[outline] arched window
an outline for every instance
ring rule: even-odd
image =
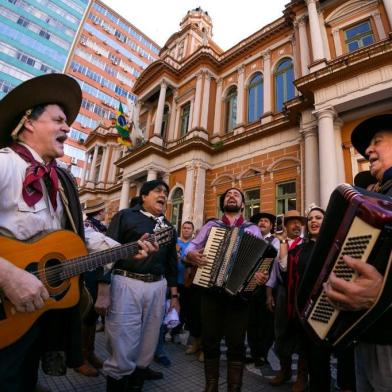
[[[237,89],[234,85],[233,87],[231,87],[227,94],[226,99],[226,131],[228,132],[232,131],[235,127],[236,126],[237,112]]]
[[[168,121],[169,107],[166,105],[165,105],[163,114],[161,130],[161,136],[164,140],[165,139],[167,135]]]
[[[178,233],[180,233],[182,217],[183,207],[183,191],[182,189],[178,187],[179,188],[175,189],[172,195],[171,219],[171,222],[175,228],[176,228]]]
[[[248,89],[248,123],[253,122],[261,118],[263,111],[263,77],[261,73],[257,73],[251,80]]]
[[[294,78],[293,65],[292,60],[288,58],[284,58],[278,65],[275,72],[275,109],[277,113],[283,110],[283,104],[290,99],[294,98],[294,86],[293,82]]]

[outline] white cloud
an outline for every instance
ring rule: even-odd
[[[271,22],[282,16],[284,8],[290,0],[244,0],[240,1],[236,0],[165,0],[103,0],[103,2],[131,23],[159,45],[163,46],[171,35],[179,30],[179,24],[188,11],[199,6],[211,16],[213,24],[213,39],[222,49],[226,50]]]

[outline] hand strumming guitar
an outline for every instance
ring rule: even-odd
[[[18,312],[32,312],[42,307],[49,296],[48,292],[41,281],[32,274],[14,265],[2,258],[0,258],[0,287],[9,300],[15,307]]]

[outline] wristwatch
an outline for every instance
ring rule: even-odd
[[[287,242],[287,240],[285,239],[281,240],[280,241],[281,244],[286,244]]]

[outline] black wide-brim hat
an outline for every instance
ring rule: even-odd
[[[3,98],[0,102],[0,148],[8,145],[12,142],[11,134],[27,110],[35,107],[39,105],[53,104],[57,104],[62,107],[67,118],[67,124],[70,125],[74,122],[79,112],[82,99],[82,94],[81,89],[77,81],[71,77],[64,74],[57,74],[53,73],[36,77],[26,81],[16,87]]]
[[[373,176],[371,174],[369,170],[365,171],[363,171],[356,174],[353,181],[354,185],[365,189],[370,185],[375,184],[377,183],[377,179]]]
[[[351,136],[351,140],[352,144],[361,155],[367,159],[369,159],[365,152],[375,134],[378,132],[392,129],[392,114],[385,114],[372,117],[362,122],[353,129]]]
[[[261,218],[265,218],[269,219],[272,224],[276,223],[275,222],[276,216],[272,214],[265,212],[258,212],[250,217],[249,221],[257,225],[259,221]]]

